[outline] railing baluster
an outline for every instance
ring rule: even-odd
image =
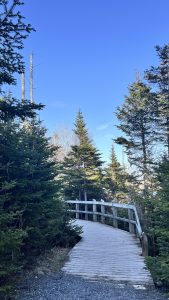
[[[79,219],[79,203],[76,203],[76,219]]]
[[[102,212],[101,218],[101,222],[104,223],[105,223],[105,215],[104,217],[105,211],[105,206],[101,204],[101,214]],[[102,203],[104,203],[104,200],[101,200]]]
[[[97,215],[95,213],[97,212],[96,203],[95,204],[96,200],[94,198],[93,200],[93,221],[97,221]]]
[[[134,213],[133,209],[130,209],[129,207],[128,212],[128,216],[129,220],[132,220],[133,222],[134,218]],[[134,234],[135,232],[135,225],[129,222],[129,232]]]
[[[86,213],[88,210],[88,206],[89,205],[85,204],[85,220],[88,220],[88,214]]]
[[[113,206],[112,209],[113,213],[113,217],[117,217],[117,207]],[[113,219],[113,226],[116,228],[118,228],[118,220],[114,218]]]

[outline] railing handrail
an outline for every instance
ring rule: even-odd
[[[81,200],[66,200],[66,203],[71,204],[76,204],[76,210],[69,210],[78,214],[80,213],[87,214],[91,214],[96,216],[99,215],[103,217],[109,217],[113,219],[118,221],[118,220],[122,221],[127,222],[131,225],[129,229],[130,233],[134,233],[133,227],[131,226],[135,226],[136,228],[137,233],[140,239],[142,239],[144,235],[144,233],[142,230],[138,215],[137,210],[134,204],[127,204],[112,202],[107,202],[101,199],[101,201],[98,201],[94,199],[92,200],[87,201]],[[86,206],[85,209],[85,211],[79,210],[77,207],[78,204],[91,205],[100,205],[103,207],[108,206],[106,207],[111,207],[116,209],[118,209],[117,208],[128,209],[128,213],[129,217],[127,220],[127,218],[119,217],[117,214],[117,210],[115,214],[105,214],[104,212],[90,211],[86,210]],[[130,214],[131,210],[134,213],[135,219],[134,221]]]
[[[66,200],[67,203],[78,204],[93,204],[93,203],[97,205],[97,204],[100,205],[108,206],[110,207],[114,206],[118,208],[125,208],[134,209],[135,207],[135,205],[131,204],[125,204],[113,202],[106,202],[102,200],[103,201],[98,201],[94,199],[92,200],[87,201],[79,200]]]

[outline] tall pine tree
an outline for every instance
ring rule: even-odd
[[[126,199],[127,202],[127,198],[125,194],[127,191],[126,182],[127,178],[127,174],[123,167],[119,162],[118,160],[115,152],[114,145],[112,145],[111,154],[111,160],[107,167],[105,169],[104,179],[105,191],[106,197],[108,197],[108,200],[115,199],[121,201]]]
[[[29,34],[33,29],[31,25],[23,23],[23,17],[19,10],[20,6],[23,5],[23,1],[17,0],[0,0],[0,93],[2,84],[16,84],[16,79],[15,81],[14,73],[21,73],[24,68],[23,58],[20,51],[24,46],[23,42]]]
[[[125,97],[125,101],[121,108],[120,106],[117,111],[117,116],[120,122],[120,126],[116,126],[124,133],[124,136],[116,139],[116,143],[123,145],[128,155],[129,161],[131,165],[136,167],[140,175],[139,180],[144,181],[144,189],[147,185],[149,180],[149,176],[151,172],[152,156],[152,147],[155,140],[154,134],[156,129],[155,117],[154,113],[155,97],[148,86],[139,80],[129,86],[129,95]]]
[[[161,282],[169,288],[169,216],[169,184],[168,186],[169,178],[169,160],[164,156],[157,168],[153,171],[156,175],[156,194],[152,198],[146,212],[146,230],[149,237],[150,255],[151,257],[148,258],[148,263],[150,267],[155,282]]]
[[[75,197],[86,200],[93,198],[100,198],[102,194],[101,181],[102,183],[102,173],[101,168],[102,162],[100,158],[100,154],[96,148],[93,144],[89,136],[83,116],[81,111],[79,111],[76,118],[75,127],[74,131],[76,135],[78,140],[77,144],[72,146],[69,155],[65,158],[64,165],[64,173],[65,175],[64,180],[66,184],[65,192],[65,196],[74,198]]]
[[[158,67],[151,67],[149,71],[148,69],[145,74],[149,82],[155,85],[157,89],[156,92],[156,112],[158,119],[158,132],[159,132],[158,136],[159,140],[163,142],[167,149],[168,156],[169,158],[169,45],[165,45],[164,47],[156,46],[156,49],[160,64]]]

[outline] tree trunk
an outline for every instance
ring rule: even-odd
[[[169,118],[168,116],[166,121],[167,125],[167,155],[169,159]]]
[[[141,135],[142,144],[143,154],[143,172],[144,188],[144,192],[146,191],[147,187],[147,151],[146,146],[145,131],[143,120],[142,119]]]

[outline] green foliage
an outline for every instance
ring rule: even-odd
[[[87,197],[90,199],[94,198],[101,197],[102,193],[103,193],[101,185],[102,185],[102,173],[101,168],[102,162],[100,158],[100,154],[96,148],[94,147],[92,142],[89,137],[83,117],[82,113],[79,110],[76,120],[75,127],[74,131],[77,137],[78,141],[77,145],[73,145],[70,152],[64,161],[63,166],[63,171],[64,193],[66,198],[77,198],[81,199],[82,198],[86,199]]]
[[[156,173],[156,186],[157,192],[155,196],[148,201],[147,206],[145,217],[146,226],[146,230],[149,238],[149,252],[152,257],[149,257],[147,261],[150,268],[155,281],[160,281],[169,287],[169,189],[168,185],[169,177],[169,162],[165,157],[155,171]]]
[[[114,148],[114,146],[112,146],[111,157],[111,161],[109,165],[104,169],[104,175],[103,182],[104,180],[105,197],[107,200],[116,199],[116,201],[123,201],[125,197],[126,199],[127,197],[127,191],[128,193],[127,186],[127,181],[128,175],[124,169],[118,161],[116,155]]]
[[[15,119],[17,117],[21,119],[21,120],[25,120],[27,118],[32,118],[36,116],[36,114],[35,110],[40,110],[44,108],[44,105],[40,104],[31,103],[27,101],[24,102],[24,107],[21,102],[14,98],[9,95],[0,99],[0,119],[5,122]]]
[[[163,47],[156,46],[157,55],[160,61],[159,66],[150,68],[145,74],[147,79],[153,86],[153,93],[150,87],[139,80],[129,86],[129,95],[125,97],[125,102],[117,111],[117,116],[120,122],[119,129],[123,132],[123,136],[120,137],[115,141],[119,144],[124,146],[130,163],[132,167],[134,166],[132,174],[136,180],[132,182],[133,190],[131,194],[134,200],[137,204],[142,225],[148,236],[149,240],[149,256],[147,262],[150,268],[155,281],[160,281],[169,287],[169,184],[169,161],[165,158],[159,163],[157,163],[157,158],[154,151],[162,151],[166,146],[169,154],[169,92],[169,44]]]
[[[23,42],[29,34],[33,29],[30,24],[25,24],[23,21],[23,17],[19,11],[19,7],[23,4],[23,1],[17,0],[11,0],[13,1],[5,0],[0,0],[0,88],[2,84],[15,84],[16,82],[14,77],[14,73],[21,73],[24,67],[22,54],[21,56],[20,51],[23,47]]]
[[[120,126],[116,126],[123,132],[124,136],[117,138],[116,141],[119,144],[124,146],[130,163],[133,168],[136,172],[136,174],[132,174],[135,179],[133,183],[136,187],[138,184],[145,194],[152,184],[151,179],[153,159],[153,146],[156,140],[157,131],[156,126],[157,119],[156,114],[156,98],[154,93],[152,93],[150,88],[144,83],[139,80],[129,86],[129,95],[125,97],[125,101],[123,105],[117,109],[117,116],[120,122]]]
[[[0,183],[0,226],[1,230],[0,235],[0,270],[1,280],[0,282],[2,289],[9,288],[10,284],[8,284],[9,280],[28,263],[32,260],[32,256],[41,252],[55,245],[63,245],[73,244],[77,235],[78,230],[69,227],[70,216],[67,213],[64,203],[58,200],[58,192],[59,188],[56,179],[58,173],[58,169],[53,157],[58,148],[50,145],[49,140],[46,136],[46,130],[42,127],[41,122],[36,120],[36,118],[27,119],[21,122],[19,118],[13,116],[10,118],[4,118],[0,120]],[[18,106],[19,114],[16,107],[16,116],[20,114],[20,106]],[[10,107],[10,102],[8,102],[7,110]],[[30,107],[27,114],[30,114]],[[34,115],[33,110],[30,115]],[[13,105],[13,101],[11,101],[11,106]]]
[[[4,96],[0,100],[0,206],[0,295],[1,299],[6,299],[6,295],[11,289],[16,274],[27,264],[31,262],[34,254],[38,254],[48,248],[55,245],[71,245],[75,242],[79,229],[70,227],[70,217],[63,202],[58,200],[58,193],[59,187],[55,179],[57,176],[57,167],[54,161],[53,156],[57,148],[50,145],[49,140],[46,136],[46,131],[42,126],[41,122],[37,121],[36,110],[42,109],[44,105],[38,104],[31,104],[25,101],[23,105],[11,96],[5,97],[1,89],[3,84],[15,84],[16,82],[14,77],[15,73],[22,73],[24,68],[23,59],[20,51],[23,47],[23,41],[32,30],[31,25],[27,25],[23,22],[23,18],[17,8],[24,3],[19,0],[0,0],[0,92]]]
[[[160,63],[159,66],[155,67],[152,66],[150,69],[145,72],[146,79],[156,87],[156,114],[158,118],[158,139],[159,141],[163,141],[163,145],[167,147],[168,155],[169,157],[169,91],[169,45],[167,44],[162,47],[158,46],[156,46],[157,55]]]
[[[147,264],[151,271],[151,273],[155,282],[158,284],[161,283],[166,286],[169,287],[169,256],[164,256],[150,257],[150,256],[146,258]]]

